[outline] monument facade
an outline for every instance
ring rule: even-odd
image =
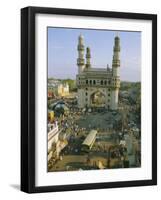
[[[86,48],[86,56],[84,54],[85,52],[84,38],[81,34],[78,39],[78,60],[77,58],[78,73],[76,76],[76,80],[78,95],[78,107],[80,108],[84,108],[103,107],[107,109],[116,110],[118,109],[118,100],[120,84],[120,75],[119,71],[120,67],[120,39],[117,35],[114,40],[113,55],[112,65],[111,69],[107,64],[107,68],[93,68],[91,65],[91,52],[89,47]],[[86,57],[86,61],[85,62],[85,57]]]

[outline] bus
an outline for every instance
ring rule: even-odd
[[[82,144],[81,151],[84,152],[88,153],[91,149],[96,139],[97,131],[95,130],[91,130],[85,139]]]

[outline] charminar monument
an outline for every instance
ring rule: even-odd
[[[86,48],[86,61],[85,63],[84,54],[85,48],[84,43],[84,39],[82,35],[80,35],[78,39],[78,57],[77,61],[78,69],[78,73],[76,77],[76,81],[78,90],[78,104],[79,108],[105,107],[105,108],[113,110],[117,110],[118,106],[118,97],[120,85],[120,75],[119,71],[120,67],[120,39],[117,35],[114,40],[113,57],[112,64],[112,68],[106,67],[108,68],[93,68],[91,65],[91,52],[89,47]]]

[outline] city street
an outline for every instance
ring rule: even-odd
[[[57,118],[59,126],[62,130],[60,136],[61,139],[65,139],[68,141],[68,145],[61,151],[59,158],[53,166],[48,170],[51,171],[82,170],[105,168],[105,169],[116,168],[122,168],[125,159],[129,161],[129,167],[139,167],[140,163],[139,160],[140,160],[139,156],[140,146],[139,140],[136,139],[133,134],[128,127],[128,125],[132,119],[135,120],[135,115],[131,112],[129,112],[128,107],[122,111],[115,112],[106,110],[99,112],[94,111],[92,112],[82,112],[71,107],[69,113],[58,118]],[[81,145],[91,129],[96,129],[98,132],[95,143],[89,153],[85,153],[81,152]],[[120,144],[121,140],[125,140],[126,144],[126,153],[120,154],[123,148]],[[125,128],[128,129],[124,135],[120,134]]]

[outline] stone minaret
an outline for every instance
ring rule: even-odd
[[[120,75],[119,73],[120,61],[120,39],[117,35],[115,38],[115,41],[113,50],[114,54],[113,52],[113,57],[112,66],[113,76],[116,77]]]
[[[83,71],[85,67],[84,51],[84,39],[82,35],[80,35],[78,39],[78,46],[77,51],[78,49],[78,57],[77,61],[78,69],[78,74],[81,74]]]
[[[87,69],[91,67],[91,62],[90,61],[91,57],[90,48],[88,46],[86,49],[86,67]]]
[[[112,70],[112,83],[111,100],[111,109],[113,110],[117,110],[118,108],[118,100],[120,84],[120,71],[119,73],[120,65],[120,39],[117,35],[115,38],[113,52]]]

